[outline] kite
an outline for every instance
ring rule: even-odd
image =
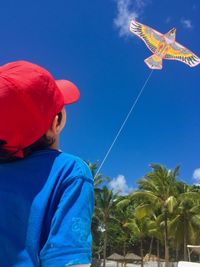
[[[141,38],[147,46],[154,54],[148,58],[144,60],[148,67],[152,69],[162,69],[162,60],[164,59],[173,60],[177,60],[182,62],[190,66],[190,67],[194,67],[200,64],[200,58],[188,49],[183,46],[176,41],[176,29],[174,28],[165,34],[163,34],[153,29],[134,20],[131,20],[130,27],[130,31],[134,34]]]

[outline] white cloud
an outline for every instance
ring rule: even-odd
[[[119,36],[121,37],[129,35],[129,24],[131,19],[137,19],[142,13],[145,7],[148,3],[151,0],[115,0],[117,3],[117,15],[115,19],[114,20],[114,25],[118,28],[119,32]]]
[[[192,29],[193,27],[192,21],[188,19],[181,19],[181,22],[184,28],[188,29]]]
[[[133,191],[133,188],[129,187],[127,184],[127,182],[124,176],[125,175],[118,175],[117,177],[113,179],[109,182],[109,186],[113,191],[116,194],[122,195],[126,195]]]
[[[198,168],[194,170],[193,175],[193,179],[196,180],[197,183],[200,183],[200,168]]]

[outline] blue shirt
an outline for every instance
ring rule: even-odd
[[[9,163],[0,164],[0,266],[5,267],[62,267],[77,264],[87,264],[91,262],[91,232],[90,228],[94,202],[93,193],[93,179],[90,171],[87,165],[80,159],[76,157],[56,150],[48,149],[35,152],[24,159]]]

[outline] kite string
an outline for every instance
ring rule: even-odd
[[[110,153],[114,145],[123,129],[132,112],[135,107],[147,84],[153,72],[153,69],[152,69],[146,80],[143,85],[138,95],[130,109],[122,124],[117,133],[114,139],[113,140],[113,141],[108,150],[98,169],[96,173],[96,175],[98,175],[101,169]]]

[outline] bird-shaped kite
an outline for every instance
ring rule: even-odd
[[[148,58],[144,60],[148,67],[152,69],[162,69],[162,59],[177,60],[182,62],[192,67],[197,66],[200,62],[200,58],[188,49],[183,46],[175,41],[176,35],[176,29],[174,28],[165,34],[163,34],[153,29],[134,20],[131,20],[130,27],[130,31],[135,34],[143,40],[147,46],[154,54]]]

